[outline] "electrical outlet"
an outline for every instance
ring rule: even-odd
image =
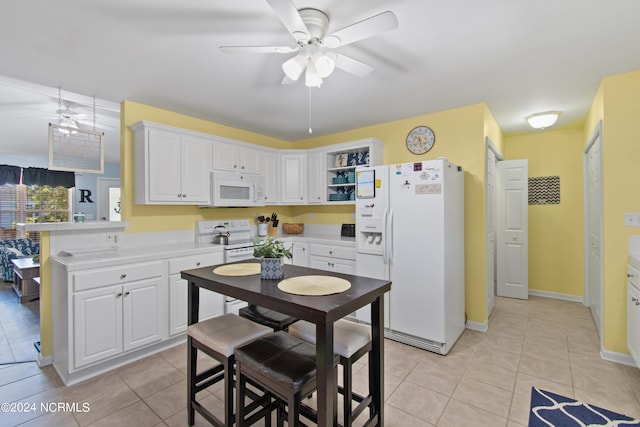
[[[640,227],[640,213],[625,213],[625,226],[636,227]]]

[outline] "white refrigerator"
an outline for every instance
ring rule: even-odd
[[[356,240],[357,252],[356,269],[358,275],[392,280],[392,287],[385,300],[385,337],[442,354],[447,354],[465,328],[464,251],[464,171],[441,157],[436,160],[361,168],[356,169]],[[355,314],[359,321],[370,322],[370,311],[368,306]]]

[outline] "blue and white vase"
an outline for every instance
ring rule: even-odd
[[[282,279],[284,276],[284,258],[261,258],[261,279]]]

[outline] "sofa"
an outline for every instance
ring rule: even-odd
[[[27,238],[17,238],[19,239],[1,240],[0,243],[0,273],[1,271],[3,281],[13,281],[14,276],[12,260],[23,257],[30,257],[39,254],[39,243]]]

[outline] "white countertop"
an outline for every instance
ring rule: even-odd
[[[220,252],[223,250],[223,246],[210,244],[200,244],[193,242],[187,242],[185,243],[175,243],[164,245],[160,245],[145,247],[121,248],[117,247],[96,249],[97,250],[73,251],[69,254],[64,252],[51,256],[51,260],[60,264],[64,265],[67,271],[83,270],[92,268],[113,266],[122,264],[149,261],[201,254]]]
[[[105,230],[124,229],[130,224],[125,221],[86,221],[84,222],[55,222],[33,223],[17,223],[16,228],[20,230],[40,232],[43,231],[66,231],[89,230]]]
[[[294,241],[309,243],[317,243],[332,244],[336,245],[343,246],[355,247],[355,237],[342,237],[339,235],[315,234],[311,233],[304,233],[299,234],[280,234],[274,237],[288,240],[295,239]]]
[[[202,254],[219,252],[223,251],[223,246],[219,245],[190,242],[181,242],[139,247],[120,247],[116,246],[97,249],[84,249],[65,251],[51,255],[51,260],[65,266],[68,271],[74,271],[100,267],[106,267],[129,263],[141,262]],[[331,235],[304,233],[300,234],[282,234],[273,237],[295,242],[324,244],[338,246],[355,247],[355,238]]]

